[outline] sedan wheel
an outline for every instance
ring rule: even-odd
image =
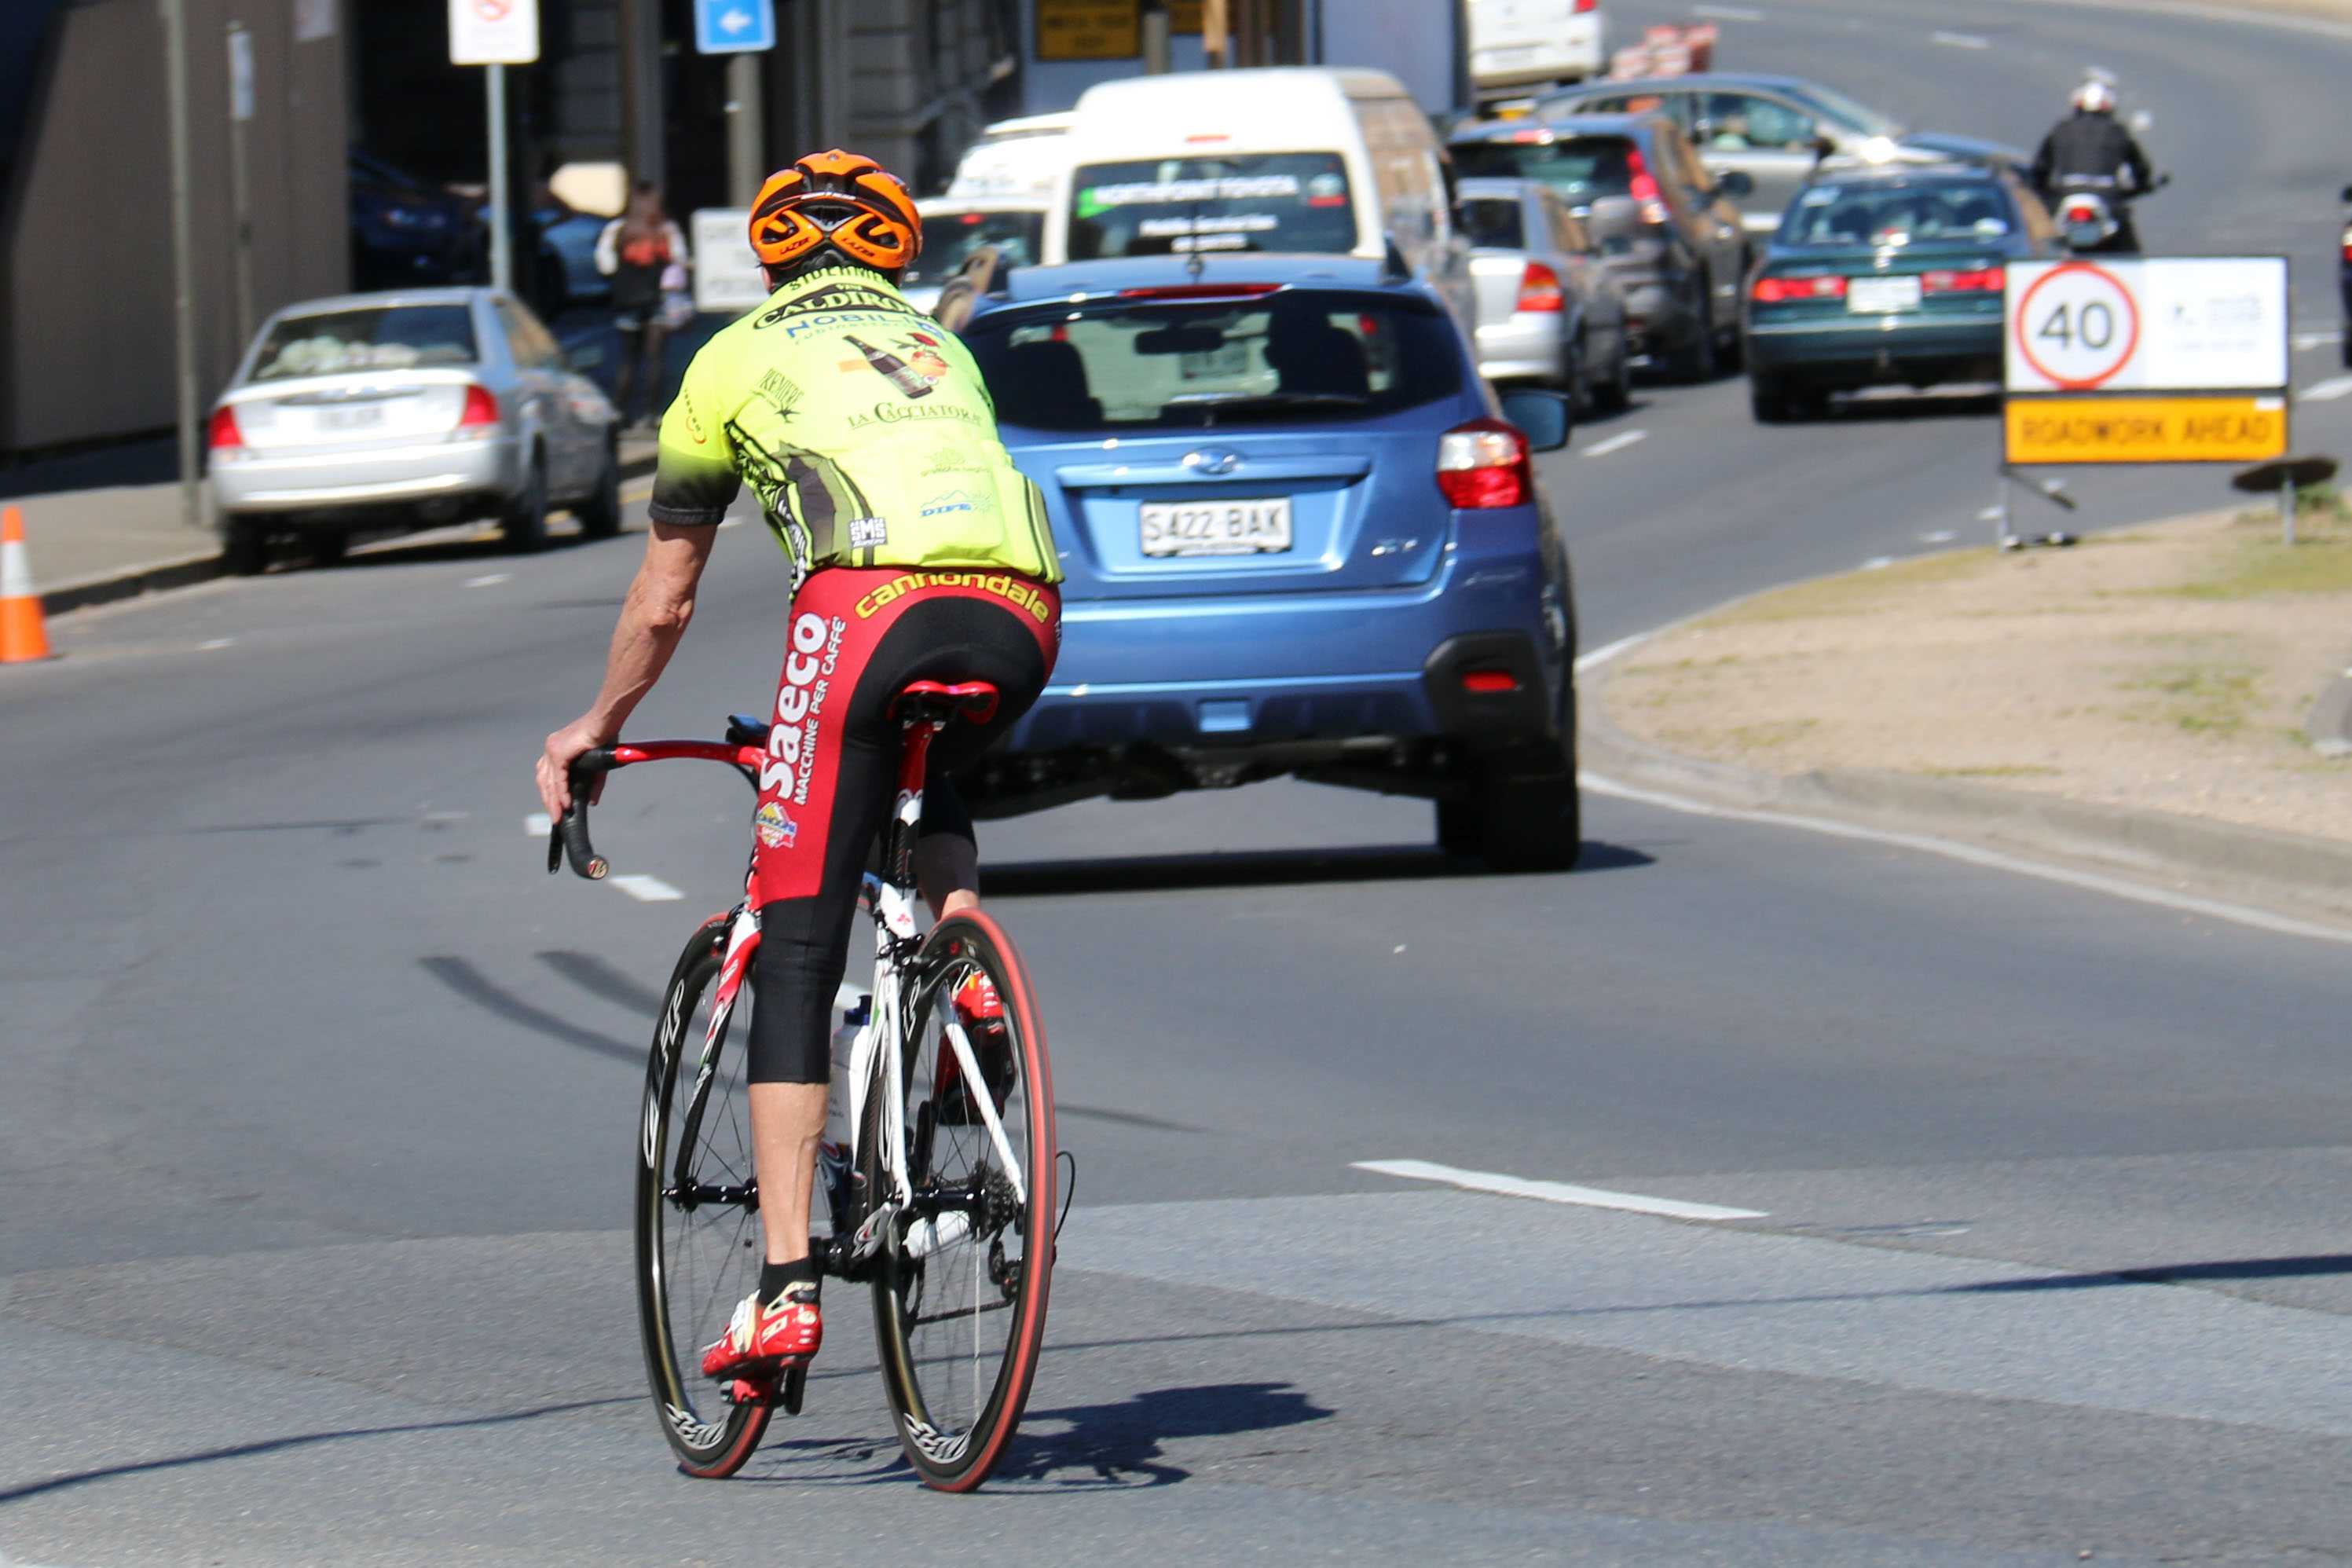
[[[574,510],[583,536],[589,539],[608,539],[617,534],[622,529],[621,478],[617,452],[608,441],[595,487]]]
[[[522,490],[512,501],[501,521],[501,532],[508,549],[520,554],[542,551],[548,541],[547,512],[549,504],[548,489],[543,461],[535,454]]]
[[[1674,368],[1676,379],[1696,385],[1714,381],[1718,376],[1717,335],[1712,323],[1707,280],[1701,274],[1688,303],[1691,324],[1687,340],[1675,356]]]

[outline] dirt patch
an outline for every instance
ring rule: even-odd
[[[1976,780],[2007,787],[2352,840],[2352,763],[2315,752],[2302,727],[2320,692],[2352,663],[2352,521],[2340,512],[2305,517],[2299,546],[2281,545],[2274,518],[2263,511],[2212,513],[2096,538],[2076,548],[2003,555],[1990,549],[1948,552],[1768,593],[1638,648],[1615,663],[1601,696],[1611,719],[1633,735],[1675,752],[1782,773],[1851,767]]]

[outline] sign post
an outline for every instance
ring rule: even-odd
[[[2011,547],[2006,483],[2012,469],[2036,465],[2252,462],[2281,458],[2289,447],[2288,276],[2285,258],[2079,258],[2008,263],[2005,282],[2001,544]]]
[[[535,62],[539,57],[540,34],[537,0],[449,0],[449,47],[453,65],[485,65],[488,124],[488,170],[492,285],[509,291],[514,282],[504,67]]]
[[[696,48],[702,54],[730,54],[727,81],[729,200],[748,208],[755,197],[764,175],[763,74],[760,53],[772,49],[777,38],[773,0],[695,0]]]
[[[769,292],[748,239],[749,206],[741,208],[698,209],[690,216],[690,242],[695,263],[692,284],[697,311],[738,316],[765,302]]]

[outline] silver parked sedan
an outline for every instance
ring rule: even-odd
[[[1491,382],[1534,382],[1559,388],[1599,409],[1622,409],[1630,399],[1631,352],[1622,290],[1585,227],[1553,190],[1537,180],[1483,177],[1460,182],[1459,221],[1473,248],[1470,265],[1478,310],[1475,345],[1480,371]]]
[[[242,574],[260,571],[272,536],[299,533],[318,560],[339,558],[353,532],[495,516],[511,549],[532,552],[545,544],[550,506],[569,505],[590,537],[616,533],[621,524],[616,411],[593,383],[570,370],[553,336],[523,304],[495,289],[455,288],[337,297],[289,306],[264,323],[211,417],[208,466],[228,570]]]

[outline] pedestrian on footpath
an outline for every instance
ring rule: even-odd
[[[666,212],[658,185],[644,181],[636,185],[625,213],[607,225],[600,235],[594,256],[600,272],[613,279],[612,305],[623,345],[613,397],[625,426],[653,423],[661,385],[665,339],[684,298],[690,258],[684,235]],[[642,414],[632,414],[632,404],[641,380],[646,407]]]

